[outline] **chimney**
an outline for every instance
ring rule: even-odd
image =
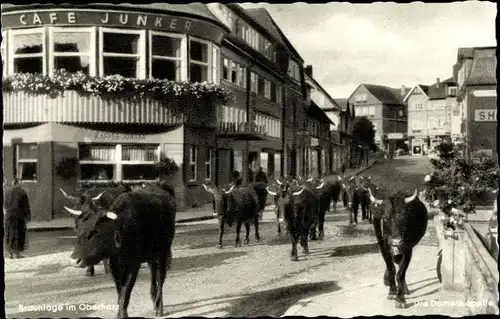
[[[436,81],[436,87],[438,87],[439,89],[440,83],[440,78],[437,78]]]
[[[304,70],[305,74],[312,78],[313,78],[313,72],[312,65],[307,65]]]
[[[406,94],[405,95],[406,91],[405,85],[402,85],[401,88],[401,93],[400,91],[401,97],[402,97],[404,98]]]

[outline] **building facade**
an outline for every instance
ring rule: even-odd
[[[334,131],[332,135],[334,141],[338,141],[341,146],[341,154],[339,155],[340,159],[338,166],[335,170],[338,172],[341,168],[343,164],[352,168],[352,155],[351,151],[352,131],[352,123],[355,117],[354,109],[353,106],[348,103],[348,99],[342,98],[336,98],[335,101],[338,106],[340,110],[339,115],[339,124],[338,131]]]
[[[303,69],[303,61],[265,10],[246,10],[237,5],[206,4],[173,5],[159,4],[93,4],[78,7],[48,4],[13,6],[2,6],[2,56],[4,64],[4,78],[13,89],[28,77],[22,74],[32,73],[40,86],[45,76],[64,69],[64,76],[53,81],[51,85],[65,87],[63,94],[53,96],[51,87],[45,93],[28,83],[37,94],[29,94],[24,90],[4,90],[4,172],[9,184],[15,176],[21,179],[36,210],[34,220],[47,220],[67,216],[63,209],[64,199],[59,189],[75,192],[84,185],[104,184],[115,181],[135,184],[158,179],[157,164],[167,157],[174,160],[180,169],[168,178],[175,186],[179,210],[204,204],[210,200],[210,195],[203,188],[203,183],[216,184],[224,187],[231,182],[231,173],[236,170],[248,183],[259,167],[272,176],[293,175],[306,165],[305,149],[314,143],[299,131],[314,129],[306,121],[309,116]],[[146,87],[166,97],[159,99],[138,89]],[[119,85],[129,88],[127,93],[113,94]],[[57,173],[63,169],[75,172],[69,176]],[[326,149],[326,144],[318,133],[319,144]]]
[[[460,48],[458,51],[457,62],[454,67],[458,86],[458,101],[464,109],[465,118],[464,133],[464,140],[466,147],[468,156],[473,158],[490,157],[497,158],[497,119],[496,70],[496,47],[479,47],[477,48]]]
[[[451,78],[441,82],[438,77],[436,83],[429,85],[416,85],[407,95],[404,99],[408,106],[408,133],[411,155],[424,155],[433,152],[436,145],[448,139],[451,141],[451,128],[455,129],[453,139],[457,142],[461,135],[456,132],[460,130],[461,122],[461,118],[459,110],[459,106],[456,100],[457,87],[455,81]]]
[[[408,91],[403,85],[400,90],[384,86],[369,84],[360,84],[348,99],[348,103],[353,105],[356,116],[362,116],[366,117],[373,123],[375,130],[375,142],[380,149],[390,151],[394,151],[398,148],[406,148],[405,144],[407,132],[407,110],[405,102],[403,100]]]

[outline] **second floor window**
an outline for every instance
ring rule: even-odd
[[[259,78],[258,75],[253,72],[252,71],[250,75],[251,87],[251,91],[255,93],[258,93],[258,82]]]
[[[415,130],[421,130],[422,128],[421,121],[419,120],[414,120],[412,123],[412,129]]]
[[[150,73],[153,78],[172,80],[177,81],[181,80],[182,60],[183,62],[181,50],[183,41],[185,41],[184,37],[163,35],[159,33],[153,33],[151,37],[151,60]]]
[[[423,110],[423,104],[421,103],[416,103],[414,106],[414,110]]]
[[[200,40],[194,40],[190,40],[189,55],[190,62],[189,71],[189,77],[191,82],[204,82],[209,80],[209,60],[210,62],[209,53],[210,53],[209,48],[208,42]]]
[[[49,70],[55,70],[64,69],[69,72],[74,72],[81,71],[87,75],[91,75],[95,74],[95,63],[93,62],[95,53],[95,31],[91,28],[77,28],[73,29],[61,28],[53,28],[51,35],[51,48],[53,56],[53,59],[49,60]]]
[[[271,99],[271,83],[270,81],[265,79],[264,82],[264,96],[269,99]]]
[[[128,78],[144,78],[144,61],[145,57],[144,50],[144,39],[145,31],[122,30],[114,29],[101,29],[101,49],[102,57],[101,62],[102,66],[100,75],[105,76],[118,74]]]
[[[11,64],[9,68],[14,73],[44,73],[45,67],[45,61],[44,57],[45,53],[45,34],[42,29],[17,30],[12,30],[11,32],[12,44],[11,42],[12,49]]]

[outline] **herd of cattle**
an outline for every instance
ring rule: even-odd
[[[332,202],[334,213],[339,199],[350,212],[350,223],[358,223],[358,210],[361,205],[362,218],[373,224],[377,240],[386,265],[384,284],[389,287],[389,299],[396,299],[396,307],[405,307],[404,295],[409,293],[405,280],[405,275],[412,256],[412,250],[425,234],[427,226],[427,209],[418,197],[417,190],[409,197],[399,191],[380,200],[374,196],[380,189],[367,177],[361,177],[358,182],[355,177],[343,177],[337,176],[330,180],[320,179],[287,178],[277,179],[269,185],[262,183],[252,183],[246,186],[234,185],[228,190],[203,185],[206,191],[213,195],[214,213],[219,219],[219,237],[218,246],[222,247],[224,227],[236,224],[236,247],[241,245],[240,234],[241,226],[245,224],[246,234],[244,242],[248,245],[251,224],[255,229],[255,240],[259,242],[259,221],[269,195],[273,197],[279,233],[284,222],[292,243],[291,260],[298,261],[297,245],[301,244],[304,254],[308,254],[308,240],[323,239],[325,216]],[[103,260],[106,272],[110,271],[114,280],[118,295],[118,318],[126,317],[130,296],[142,263],[148,263],[151,273],[151,286],[150,293],[157,316],[163,316],[163,305],[162,288],[172,260],[171,247],[175,232],[176,203],[174,189],[165,182],[159,182],[132,188],[126,185],[111,186],[104,189],[90,189],[77,196],[72,196],[61,190],[65,197],[73,203],[73,208],[65,207],[75,217],[76,243],[71,258],[74,265],[81,268],[86,267],[88,277],[94,274],[94,266]],[[397,274],[395,264],[400,265]]]

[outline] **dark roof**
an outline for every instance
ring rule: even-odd
[[[402,105],[406,104],[403,101],[404,96],[401,96],[400,89],[396,89],[384,86],[379,85],[367,84],[362,84],[365,88],[381,102],[384,104],[395,105]]]
[[[473,56],[473,48],[459,48],[458,50],[457,57],[457,61],[459,61],[463,58],[472,58]]]
[[[91,8],[89,7],[97,8],[101,7],[111,9],[116,9],[116,6],[143,11],[157,12],[174,13],[182,13],[191,16],[200,17],[215,23],[218,25],[223,26],[223,24],[212,14],[205,4],[201,3],[177,4],[170,4],[158,2],[154,3],[145,4],[131,3],[90,3],[81,5],[65,3],[60,4],[44,3],[36,3],[25,5],[2,4],[2,12],[6,9],[8,11],[18,9],[26,9],[40,7],[51,7],[56,6],[60,7],[83,8]],[[223,27],[227,30],[227,27]]]
[[[254,21],[263,27],[278,41],[283,45],[291,50],[294,55],[303,62],[303,59],[282,31],[269,13],[265,8],[250,8],[246,9],[242,8]]]
[[[306,112],[311,116],[318,120],[322,122],[325,122],[329,124],[336,124],[332,122],[332,121],[318,105],[311,100],[311,103]]]
[[[425,94],[428,94],[429,92],[429,86],[427,85],[418,84],[419,87],[423,90]]]
[[[443,82],[438,83],[440,84],[436,83],[428,87],[428,92],[427,94],[429,98],[429,100],[441,99],[445,99],[447,97],[447,93],[446,86]]]
[[[348,102],[348,99],[346,98],[335,98],[336,103],[340,108],[341,111],[346,111]]]
[[[447,79],[444,81],[442,83],[450,85],[455,85],[457,84],[454,78],[452,77],[448,79]]]
[[[473,61],[470,75],[467,79],[465,83],[468,85],[496,85],[496,63],[497,65],[496,56],[496,48],[479,48],[474,50],[474,57]]]

